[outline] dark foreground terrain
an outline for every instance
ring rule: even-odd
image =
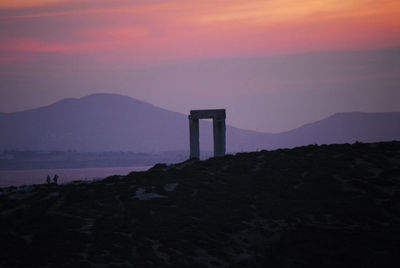
[[[134,172],[126,176],[115,176],[93,183],[74,183],[67,185],[37,185],[16,188],[12,187],[0,189],[0,266],[105,267],[400,267],[400,141],[383,143],[300,147],[293,149],[244,153],[203,161],[189,161],[169,166],[159,164],[146,172]]]

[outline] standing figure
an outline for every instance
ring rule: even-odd
[[[51,179],[49,175],[48,174],[46,180],[48,185],[49,183],[50,185]]]
[[[53,179],[53,181],[56,185],[58,182],[58,176],[56,173]]]

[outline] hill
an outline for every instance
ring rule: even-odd
[[[129,97],[112,94],[97,94],[78,99],[65,99],[48,106],[22,112],[6,114],[0,117],[0,149],[12,150],[16,149],[25,150],[74,150],[86,152],[114,151],[154,152],[180,150],[187,150],[189,146],[188,129],[188,120],[186,115],[162,109],[141,101]],[[231,139],[228,145],[232,150],[247,149],[251,148],[253,138],[263,134],[255,132],[242,130],[228,126],[227,131]],[[201,144],[203,150],[212,150],[212,128],[211,123],[203,120],[201,124]]]
[[[66,185],[38,185],[0,189],[0,265],[24,267],[85,267],[110,265],[118,267],[400,267],[400,227],[400,141],[368,144],[357,143],[353,144],[313,146],[229,155],[204,161],[190,161],[168,166],[159,163],[147,172],[133,172],[126,176],[114,176],[92,183],[77,182]]]
[[[363,142],[372,142],[383,141],[400,140],[400,112],[373,113],[352,112],[346,113],[338,113],[319,121],[308,124],[290,131],[277,134],[275,140],[271,141],[275,148],[284,148],[302,145],[315,144],[352,143],[356,141]]]
[[[129,97],[112,94],[97,94],[78,99],[65,99],[51,105],[27,111],[0,115],[0,150],[76,150],[82,152],[124,151],[143,152],[155,152],[181,150],[188,150],[189,146],[187,115],[169,111]],[[277,134],[269,134],[236,128],[231,126],[227,126],[227,152],[250,151],[264,149],[284,148],[310,144],[316,144],[351,142],[359,141],[370,142],[400,140],[400,113],[344,113],[335,115],[317,122],[290,131]],[[212,125],[209,121],[201,120],[200,131],[200,142],[201,150],[212,150]]]

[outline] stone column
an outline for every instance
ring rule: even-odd
[[[213,118],[213,127],[214,147],[214,156],[216,157],[225,155],[226,147],[226,133],[225,118],[220,118],[216,117],[218,118]]]
[[[199,140],[199,119],[193,119],[190,115],[189,117],[189,121],[190,141],[190,158],[195,158],[200,159]]]

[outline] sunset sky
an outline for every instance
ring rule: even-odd
[[[228,108],[228,122],[240,127],[275,132],[286,130],[337,112],[397,110],[393,98],[399,97],[400,85],[399,49],[400,43],[400,1],[340,0],[270,0],[266,1],[246,0],[192,0],[155,1],[151,0],[0,0],[0,112],[13,112],[48,104],[65,97],[79,97],[98,92],[118,93],[141,99],[162,107],[187,114],[190,108]],[[284,104],[298,111],[283,109]],[[316,108],[306,108],[317,101]],[[329,103],[335,95],[335,103]]]

